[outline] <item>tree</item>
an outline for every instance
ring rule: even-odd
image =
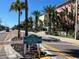
[[[28,0],[25,0],[25,36],[28,36]]]
[[[38,24],[39,16],[41,15],[40,11],[36,10],[32,13],[35,17],[35,27],[36,31],[38,28]]]
[[[30,27],[31,31],[33,31],[33,21],[32,16],[29,17]]]
[[[41,20],[39,20],[39,29],[42,30],[43,30],[43,21]]]
[[[10,7],[10,11],[13,10],[17,12],[18,12],[18,39],[20,36],[20,18],[22,11],[22,9],[25,9],[25,3],[24,2],[20,2],[20,0],[16,0],[16,1],[12,3]]]
[[[14,25],[12,28],[12,30],[17,29],[18,25]]]
[[[53,7],[50,5],[45,7],[44,6],[44,10],[45,14],[47,14],[49,18],[48,27],[49,27],[48,32],[49,30],[49,34],[51,34],[51,28],[52,16],[52,11]]]
[[[65,6],[65,8],[62,8],[62,9],[64,13],[64,24],[63,25],[65,26],[63,26],[66,32],[66,34],[68,34],[69,28],[69,23],[70,19],[68,18],[69,14],[68,8]]]
[[[57,24],[56,27],[57,25],[57,30],[61,30],[60,31],[62,30],[65,31],[65,12],[63,11],[59,12],[57,12],[57,14],[56,19],[58,20],[56,20]]]
[[[0,18],[0,26],[2,22]]]
[[[75,3],[77,1],[75,0],[67,0],[71,2],[71,3]]]
[[[53,29],[54,30],[53,33],[55,31],[58,26],[58,21],[59,19],[57,17],[58,12],[56,11],[56,7],[54,5],[52,8],[51,18],[52,17]]]
[[[65,30],[68,35],[69,31],[70,30],[72,30],[70,29],[74,30],[74,23],[75,17],[73,11],[73,6],[71,4],[70,8],[71,6],[71,10],[70,13],[68,9],[65,5],[65,8],[62,8],[62,10],[60,14],[60,15],[62,22],[61,22],[63,26],[62,25],[63,29],[64,30]],[[73,25],[72,23],[73,21]]]

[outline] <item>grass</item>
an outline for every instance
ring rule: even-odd
[[[56,33],[54,33],[51,35],[58,36],[65,37],[66,38],[70,38],[74,39],[74,34],[73,33],[71,34],[65,35],[67,36],[63,35],[58,35],[57,31]]]
[[[75,38],[71,35],[66,35],[68,36],[62,36],[60,37],[70,38],[74,39]]]

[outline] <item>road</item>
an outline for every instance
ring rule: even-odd
[[[79,46],[74,46],[73,44],[66,42],[61,41],[55,42],[52,40],[54,39],[50,40],[46,40],[48,41],[44,40],[43,46],[46,48],[45,51],[48,51],[52,53],[48,55],[56,59],[79,59]],[[55,43],[56,43],[56,44],[55,45]],[[51,54],[52,54],[52,55],[51,56]]]
[[[11,46],[11,44],[9,44],[9,43],[13,37],[17,36],[17,32],[13,31],[9,32],[2,31],[1,33],[0,31],[0,59],[18,59],[23,57],[15,51]],[[15,36],[15,34],[16,34],[16,35]],[[12,43],[12,42],[11,41],[11,43]]]
[[[55,39],[57,38],[49,38],[51,39],[47,38],[46,38],[42,36],[43,40],[42,44],[43,48],[41,48],[45,50],[42,50],[48,53],[45,55],[52,57],[52,59],[79,59],[79,48],[78,44],[77,46],[73,44],[66,42],[58,40]],[[6,41],[4,40],[7,36],[6,37],[7,33],[3,33],[5,32],[1,33],[0,34],[0,59],[7,59],[7,57],[4,49],[4,45],[7,44],[7,45],[10,44],[14,44],[19,43],[23,44],[23,41],[13,41],[9,42],[11,41]],[[3,43],[1,46],[1,41]],[[12,35],[13,36],[15,33]],[[32,34],[32,33],[31,32],[31,34]],[[36,32],[36,34],[37,34],[37,33]]]
[[[52,57],[54,59],[79,59],[79,46],[75,46],[74,44],[62,41],[58,40],[60,39],[53,38],[49,38],[51,39],[43,37],[43,36],[42,34],[43,42],[42,43],[44,49],[45,47],[45,51],[46,51],[50,53],[48,56]],[[18,42],[19,43],[24,43],[21,41],[15,41],[17,42],[13,41],[16,43]],[[37,32],[36,35],[38,34]],[[33,34],[35,34],[34,32]],[[31,34],[32,34],[32,33],[31,32]],[[12,41],[11,42],[12,44]]]
[[[58,37],[58,39],[45,34],[44,32],[38,32],[37,34],[38,36],[42,36],[43,40],[43,41],[42,45],[44,49],[43,50],[48,53],[46,54],[51,57],[53,58],[51,59],[79,59],[79,45],[75,45],[71,43],[65,42],[67,41],[61,41]]]
[[[4,47],[3,45],[0,45],[0,59],[7,59],[7,58]],[[4,30],[3,32],[0,32],[0,41],[4,41],[5,37],[6,39],[7,32],[6,34]]]

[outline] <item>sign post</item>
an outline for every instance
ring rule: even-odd
[[[24,56],[26,53],[26,44],[24,44]]]
[[[33,35],[32,33],[32,35],[25,37],[24,38],[24,44],[27,45],[33,44],[37,44],[37,48],[39,56],[40,59],[40,48],[39,44],[42,43],[42,37],[38,37],[37,35]],[[27,48],[24,48],[24,52],[26,55],[26,51],[25,53],[26,49]]]

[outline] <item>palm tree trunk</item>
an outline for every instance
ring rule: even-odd
[[[29,1],[25,0],[25,36],[28,36],[28,2]]]
[[[48,24],[49,28],[49,34],[51,34],[51,14],[49,14],[49,26]]]
[[[20,38],[20,11],[18,11],[18,38]]]
[[[36,15],[35,19],[36,17],[35,26],[36,31],[38,28],[38,17]]]
[[[25,0],[25,36],[28,36],[28,0]],[[28,45],[24,44],[24,56],[25,58],[26,51],[28,47]]]

